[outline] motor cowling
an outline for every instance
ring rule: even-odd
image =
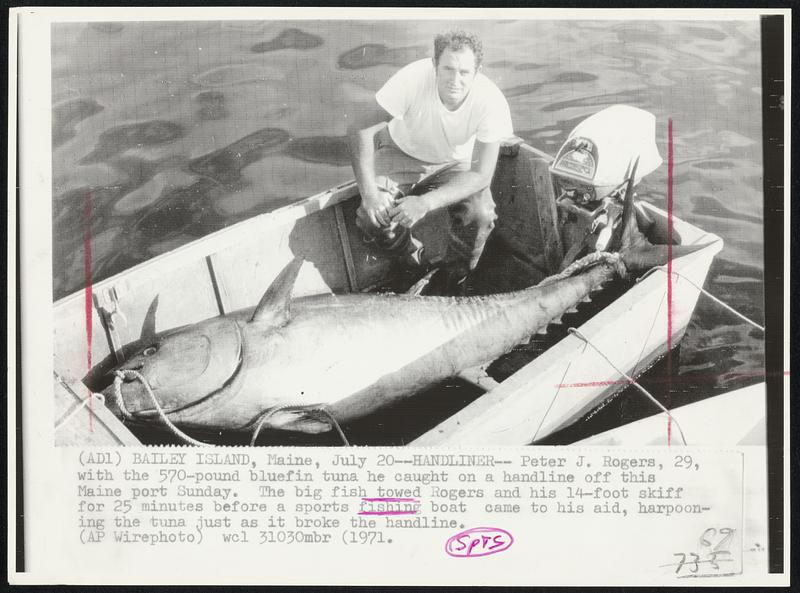
[[[655,116],[647,111],[627,105],[614,105],[587,118],[574,128],[558,152],[550,168],[557,196],[563,240],[566,253],[562,269],[583,251],[604,251],[622,214],[622,198],[634,164],[638,160],[634,185],[638,184],[642,178],[659,167],[663,161],[655,142]]]

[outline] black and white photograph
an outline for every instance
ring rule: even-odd
[[[50,135],[38,139],[37,157],[49,173],[50,194],[20,201],[21,240],[50,241],[50,261],[36,257],[52,302],[51,353],[26,351],[22,330],[23,357],[42,359],[38,382],[52,368],[52,432],[35,438],[61,458],[80,449],[80,464],[128,454],[153,470],[170,455],[256,456],[330,454],[343,467],[372,447],[410,471],[424,453],[471,451],[523,451],[660,450],[674,454],[674,467],[703,471],[691,448],[746,450],[730,508],[741,506],[740,526],[697,522],[698,551],[677,549],[658,566],[678,577],[782,574],[783,540],[767,517],[783,521],[783,423],[789,366],[767,365],[770,309],[783,327],[783,295],[768,291],[765,237],[776,220],[765,208],[783,209],[764,188],[782,186],[784,178],[765,182],[765,155],[785,159],[768,141],[765,110],[783,133],[783,87],[763,86],[773,54],[765,53],[765,31],[778,32],[779,79],[783,77],[785,11],[660,11],[590,11],[458,10],[340,11],[241,12],[174,10],[166,17],[143,10],[57,13],[36,30],[45,38],[49,116],[19,102],[22,146],[30,120]],[[487,514],[482,527],[460,524],[446,544],[447,557],[488,555],[523,545],[523,536]],[[428,483],[415,473],[407,492],[353,491],[362,518],[425,514]],[[93,508],[103,492],[77,488],[81,544],[109,535]],[[572,480],[503,472],[507,498],[540,482]],[[336,498],[363,479],[355,473],[323,480]],[[47,396],[22,388],[17,419]],[[490,532],[498,548],[479,552],[479,546],[470,527]],[[658,482],[660,500],[678,482],[642,472],[641,482]],[[642,506],[638,514],[689,513],[689,507]],[[184,500],[206,496],[199,471]],[[629,515],[604,493],[602,513]],[[483,512],[513,512],[507,501]],[[768,394],[780,417],[769,420]]]
[[[764,380],[760,49],[758,20],[746,22],[439,21],[163,22],[57,23],[52,25],[53,258],[56,394],[67,411],[82,394],[69,387],[76,380],[104,397],[102,429],[86,436],[87,415],[75,415],[55,432],[59,444],[82,444],[88,438],[133,439],[146,444],[415,444],[568,444],[674,407],[699,406],[698,420],[736,408],[733,420],[683,435],[674,421],[670,438],[692,444],[737,443],[763,424],[763,394],[750,396]],[[642,433],[667,440],[668,418]],[[736,312],[702,295],[705,289]]]

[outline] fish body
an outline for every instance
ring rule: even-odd
[[[163,410],[176,425],[196,428],[246,430],[270,410],[279,410],[270,418],[270,426],[315,432],[329,429],[300,411],[279,411],[281,407],[327,408],[339,422],[351,421],[451,377],[463,369],[490,362],[541,329],[616,275],[613,267],[602,263],[581,274],[544,286],[503,294],[475,297],[432,297],[401,295],[321,295],[301,298],[289,302],[271,301],[260,309],[250,308],[162,334],[119,368],[140,371],[147,379]],[[120,385],[125,408],[138,420],[157,419],[152,401],[138,381]],[[278,279],[280,295],[289,295],[297,273]],[[288,305],[288,317],[275,319],[274,310]]]
[[[107,404],[115,414],[132,421],[161,423],[165,417],[176,426],[214,430],[257,430],[263,426],[313,433],[331,430],[333,422],[350,422],[455,375],[462,370],[493,361],[553,322],[615,277],[665,264],[670,254],[676,259],[704,246],[650,246],[638,230],[633,213],[634,167],[627,190],[621,223],[610,241],[619,253],[590,255],[534,287],[508,293],[476,297],[443,297],[363,294],[321,295],[292,300],[291,292],[303,261],[298,258],[286,265],[256,306],[159,334],[116,369],[118,380],[105,392]],[[326,409],[327,421],[318,412]]]

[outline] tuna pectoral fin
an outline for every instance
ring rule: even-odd
[[[645,271],[655,267],[666,265],[669,259],[675,260],[686,255],[696,252],[708,246],[709,244],[701,245],[673,245],[670,250],[669,246],[663,245],[640,247],[628,250],[622,252],[622,258],[628,270],[635,273]]]
[[[262,427],[283,430],[287,430],[311,434],[318,434],[327,432],[333,430],[333,422],[328,414],[318,408],[291,408],[279,409],[268,414],[265,418]]]

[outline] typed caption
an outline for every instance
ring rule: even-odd
[[[141,448],[71,450],[75,481],[68,536],[79,547],[124,549],[165,547],[290,548],[307,552],[333,547],[397,549],[423,545],[431,556],[470,558],[516,554],[556,524],[562,533],[594,531],[599,524],[605,532],[655,530],[661,542],[652,546],[651,570],[678,578],[736,575],[741,565],[741,459],[736,453],[658,449],[627,451],[600,449],[508,449],[490,452],[443,452],[439,450],[331,449],[218,449]]]

